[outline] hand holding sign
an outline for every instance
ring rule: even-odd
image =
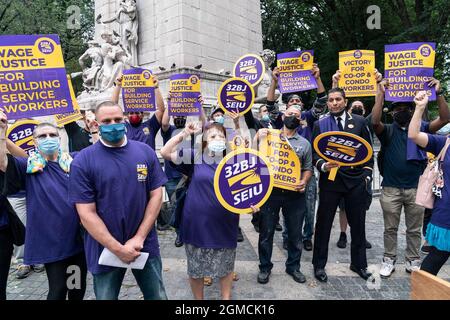
[[[416,103],[416,108],[418,108],[420,110],[424,110],[427,104],[429,99],[426,91],[418,91],[414,99],[415,105]]]

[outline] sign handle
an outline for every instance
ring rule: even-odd
[[[330,171],[328,179],[332,181],[334,181],[337,174],[337,172],[339,168],[340,167],[334,167],[336,168],[332,168]]]

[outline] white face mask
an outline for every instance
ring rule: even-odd
[[[225,141],[219,140],[214,140],[208,143],[208,149],[213,152],[217,153],[224,152],[222,151],[226,150],[226,145]]]

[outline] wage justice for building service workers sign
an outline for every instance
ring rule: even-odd
[[[0,40],[0,108],[3,109],[9,119],[19,119],[73,112],[73,104],[65,69],[60,40],[58,35],[1,35]]]
[[[189,74],[179,74],[171,76],[169,84],[170,99],[168,105],[169,116],[193,116],[200,115],[202,106],[199,100],[201,94],[200,89],[201,91],[200,79],[197,75]]]
[[[122,99],[125,112],[137,112],[156,111],[156,106],[155,87],[151,71],[149,70],[138,68],[125,70],[123,71],[122,86]]]
[[[352,51],[339,52],[339,69],[341,72],[341,76],[339,82],[339,87],[345,91],[346,97],[354,97],[375,96],[377,88],[375,70],[375,52],[372,50],[350,50]]]
[[[308,50],[304,51],[300,51],[277,54],[277,66],[280,70],[279,79],[279,87],[281,93],[287,93],[312,90],[318,87],[316,80],[312,73],[313,63],[313,50]]]
[[[430,102],[436,100],[436,96],[435,87],[428,87],[427,83],[434,74],[435,52],[435,43],[419,43],[409,43],[389,45],[385,45],[385,76],[389,81],[390,87],[386,91],[385,101],[413,101],[417,92],[424,90],[428,92]]]
[[[217,198],[223,207],[232,212],[238,214],[245,214],[253,212],[250,206],[260,207],[265,203],[270,195],[273,188],[273,178],[269,166],[264,157],[254,150],[243,148],[239,148],[225,156],[219,164],[216,170],[214,178],[214,190]]]

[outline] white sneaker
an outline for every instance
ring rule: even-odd
[[[420,270],[421,262],[421,260],[414,260],[412,261],[406,261],[406,272],[411,273],[414,271],[416,271]]]
[[[382,263],[380,271],[380,276],[384,278],[386,278],[390,277],[393,272],[395,271],[395,267],[394,265],[395,261],[394,260],[387,257],[384,257]]]

